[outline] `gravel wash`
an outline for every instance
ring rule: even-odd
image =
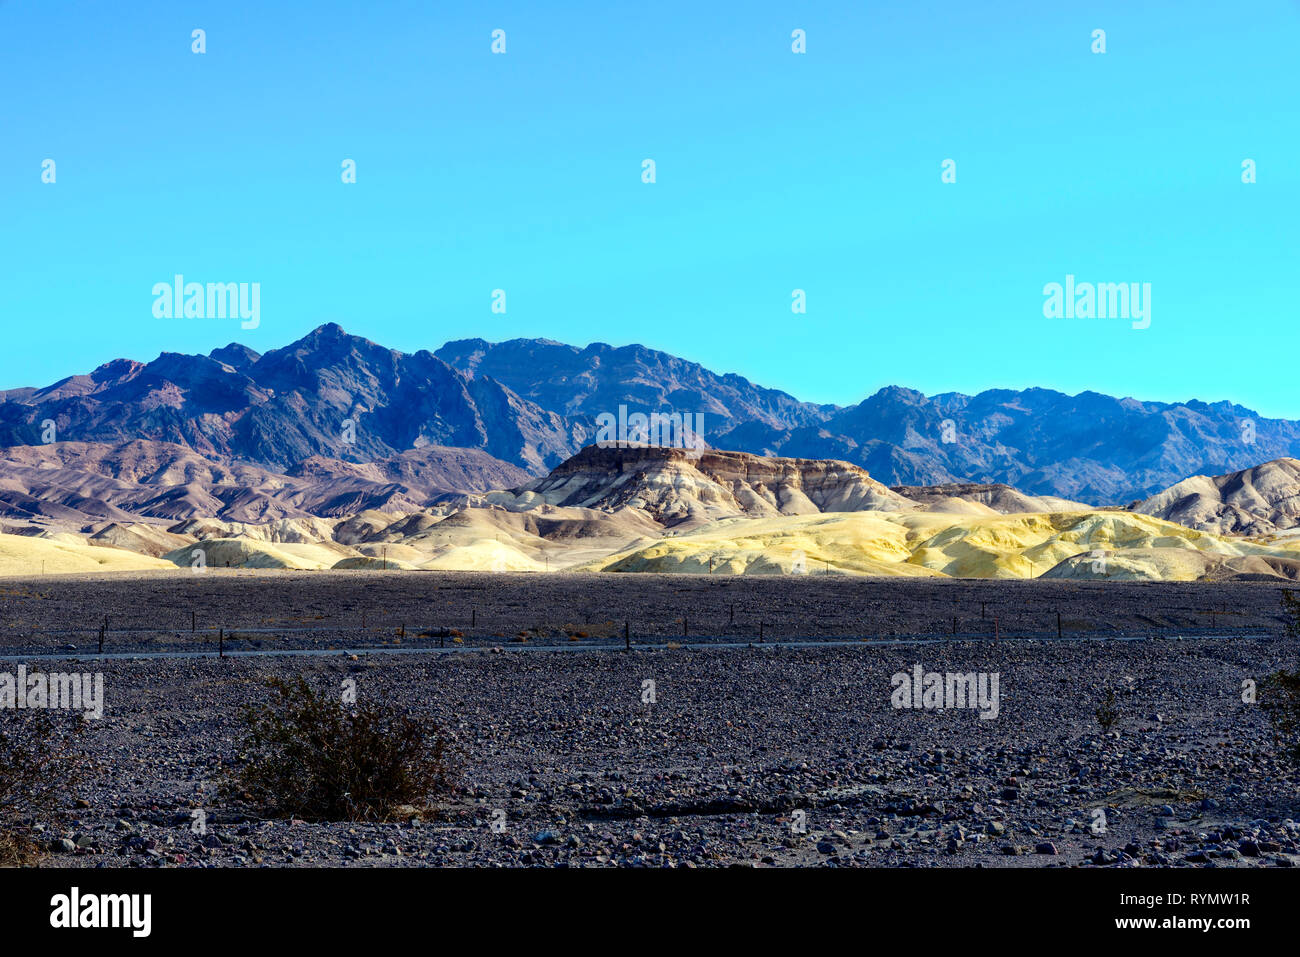
[[[1280,755],[1259,705],[1243,702],[1243,683],[1295,662],[1295,643],[1272,639],[1138,641],[956,641],[925,645],[713,648],[549,653],[535,647],[397,656],[40,662],[29,669],[104,672],[106,716],[88,723],[84,743],[98,770],[78,792],[76,806],[39,824],[53,866],[630,866],[667,867],[762,866],[1294,866],[1300,859],[1300,772]],[[360,699],[372,696],[438,722],[460,753],[460,789],[430,812],[403,811],[383,824],[265,820],[249,808],[223,805],[217,797],[217,775],[240,754],[240,707],[266,699],[265,678],[296,674],[331,695],[353,678]],[[1000,699],[996,717],[982,717],[979,708],[897,708],[893,675],[922,671],[997,674]],[[1120,719],[1104,734],[1094,714],[1107,689],[1115,690]]]

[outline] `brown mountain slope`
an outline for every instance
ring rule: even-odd
[[[1219,533],[1253,536],[1278,534],[1300,526],[1300,461],[1293,458],[1280,458],[1251,468],[1216,476],[1194,475],[1135,505],[1134,511],[1170,520],[1196,529]]]
[[[480,450],[426,446],[363,465],[316,457],[299,464],[292,474],[282,474],[237,461],[205,457],[187,448],[169,443],[137,440],[118,444],[70,442],[0,449],[0,517],[37,523],[82,526],[105,522],[174,521],[193,518],[215,518],[230,522],[265,523],[287,518],[352,515],[370,509],[400,514],[418,510],[432,499],[452,492],[479,492],[521,482],[529,474]]]

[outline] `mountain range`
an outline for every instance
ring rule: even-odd
[[[414,499],[516,483],[520,474],[542,476],[593,442],[600,413],[704,413],[704,442],[713,449],[801,459],[833,459],[860,466],[885,486],[1006,485],[1033,496],[1054,496],[1104,506],[1140,501],[1195,474],[1224,474],[1300,453],[1300,421],[1267,419],[1229,402],[1158,403],[1086,392],[1073,396],[1046,389],[933,395],[891,385],[848,407],[815,404],[644,346],[569,345],[542,339],[452,341],[433,352],[403,354],[326,324],[296,342],[261,355],[235,342],[204,356],[164,353],[149,363],[120,358],[47,386],[0,391],[0,447],[41,446],[46,439],[124,448],[137,441],[164,443],[224,468],[252,467],[265,472],[249,479],[255,489],[324,471],[336,482],[350,477],[369,507],[383,505],[383,484],[401,483],[402,468],[419,466]],[[11,505],[30,493],[18,480],[5,491]]]

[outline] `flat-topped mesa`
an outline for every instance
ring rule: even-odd
[[[750,453],[623,444],[616,447],[587,446],[548,475],[507,493],[490,493],[487,502],[513,508],[527,508],[542,504],[615,510],[623,507],[643,509],[665,526],[742,516],[759,517],[868,510],[911,511],[916,505],[890,490],[861,468],[842,461],[757,456]]]

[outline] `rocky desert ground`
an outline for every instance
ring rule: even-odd
[[[52,865],[93,867],[254,866],[893,866],[1288,867],[1300,860],[1300,774],[1280,756],[1259,706],[1243,701],[1243,684],[1296,661],[1296,642],[1282,637],[1275,585],[754,578],[492,574],[217,572],[191,577],[126,576],[12,580],[4,588],[6,667],[103,671],[106,716],[88,724],[84,742],[98,769],[66,812],[41,822]],[[300,674],[325,694],[353,679],[359,697],[373,696],[438,722],[459,753],[460,788],[434,811],[371,824],[267,820],[216,795],[219,772],[240,759],[240,707],[266,699],[266,678]],[[895,675],[921,670],[998,676],[998,711],[894,707]],[[215,658],[209,628],[221,623],[242,651],[313,650],[322,654]],[[97,624],[109,615],[108,659],[85,658],[87,636],[63,632]],[[1108,690],[1115,692],[1119,721],[1104,733],[1094,713]],[[636,620],[632,651],[623,650],[624,619]],[[207,657],[149,657],[161,650],[207,652]],[[207,833],[194,833],[195,811],[203,813]],[[981,626],[997,614],[1000,639]]]
[[[105,628],[104,652],[215,650],[220,629],[228,649],[321,649],[376,645],[407,648],[551,642],[574,647],[623,642],[625,626],[634,641],[878,638],[1112,637],[1277,636],[1284,630],[1281,595],[1289,585],[1272,582],[1153,582],[843,577],[813,569],[805,576],[785,576],[450,572],[298,571],[210,568],[200,575],[186,571],[16,577],[0,582],[0,653],[96,652],[100,628]]]

